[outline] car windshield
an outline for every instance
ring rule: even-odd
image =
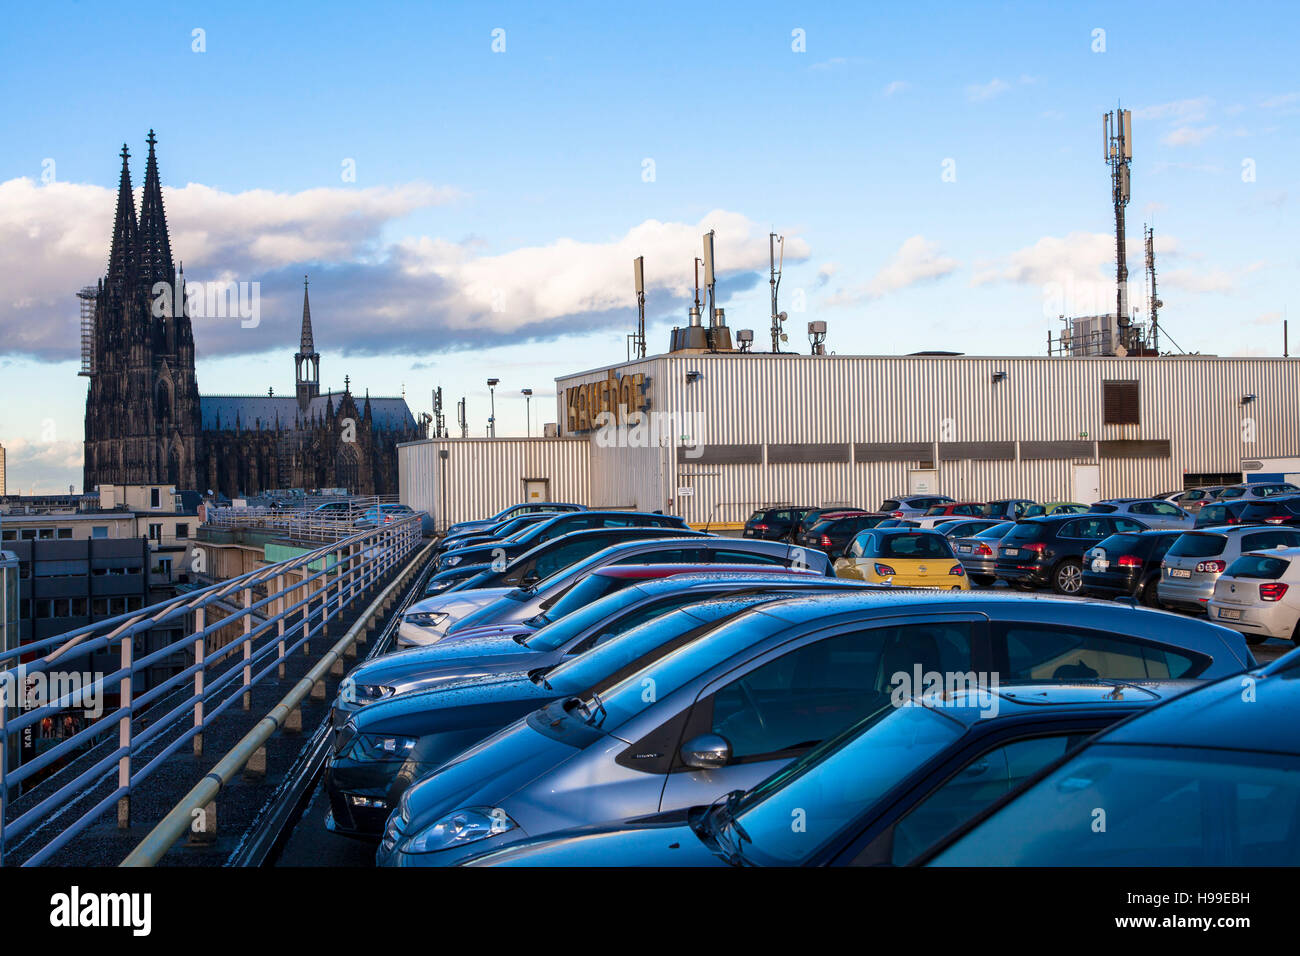
[[[606,596],[631,585],[641,583],[645,580],[593,573],[580,580],[566,589],[544,606],[544,610],[529,622],[541,627],[556,622]]]
[[[1234,499],[1239,498],[1245,495],[1247,489],[1240,487],[1231,487],[1220,492],[1218,497],[1222,499]]]
[[[878,557],[903,559],[916,558],[952,558],[953,554],[946,537],[936,533],[901,533],[881,536],[878,551]]]
[[[1229,565],[1225,573],[1230,576],[1238,577],[1276,580],[1282,576],[1289,566],[1289,561],[1281,558],[1251,554],[1247,554],[1238,558]]]
[[[1295,821],[1300,818],[1300,759],[1293,755],[1193,748],[1098,744],[1083,751],[956,840],[929,862],[934,866],[1211,866],[1272,865],[1297,858]],[[1106,824],[1104,840],[1088,822],[1098,820],[1098,808],[1104,808]]]
[[[550,621],[524,641],[531,650],[550,651],[560,648],[584,631],[599,624],[605,619],[643,598],[644,594],[633,589],[618,589],[585,604],[567,601],[584,586],[580,585],[571,590],[557,606],[566,602],[570,610],[562,616],[552,616],[549,612],[544,616]],[[608,578],[604,581],[620,584],[634,584],[639,582],[630,579]],[[583,584],[600,576],[591,575]]]
[[[1227,543],[1227,537],[1223,535],[1197,532],[1183,534],[1168,551],[1168,556],[1173,557],[1201,558],[1219,555],[1225,550]]]
[[[725,816],[720,842],[747,860],[767,865],[793,865],[804,861],[918,767],[960,739],[965,729],[961,723],[928,706],[897,707],[888,703],[843,734],[826,742],[754,788]],[[791,825],[802,817],[809,821],[806,828]]]
[[[977,533],[974,537],[982,539],[1001,539],[1012,530],[1017,525],[1013,522],[1003,522],[998,524],[991,526]]]

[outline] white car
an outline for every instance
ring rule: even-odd
[[[1300,646],[1300,546],[1245,553],[1233,561],[1219,578],[1207,606],[1209,620],[1243,633],[1249,643],[1258,644],[1270,637],[1289,639]]]

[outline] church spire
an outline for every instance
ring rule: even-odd
[[[121,153],[122,163],[113,235],[107,276],[109,285],[119,291],[123,289],[135,263],[137,223],[129,169],[129,150],[124,142]]]
[[[151,128],[147,140],[149,145],[138,232],[138,256],[140,268],[140,281],[150,291],[154,283],[161,281],[171,283],[176,276],[172,257],[155,151],[156,138]]]
[[[314,348],[308,293],[308,277],[304,275],[304,293],[300,348],[295,355],[295,378],[296,392],[300,408],[306,409],[312,398],[319,396],[319,355]]]

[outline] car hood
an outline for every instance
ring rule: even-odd
[[[451,641],[391,653],[367,662],[354,669],[350,675],[355,684],[392,686],[403,689],[400,685],[416,676],[451,670],[465,672],[467,676],[476,672],[475,664],[480,661],[491,662],[491,671],[526,670],[538,654],[506,636],[481,636],[470,639]]]
[[[604,824],[561,831],[540,837],[526,839],[463,861],[462,866],[641,866],[662,867],[701,866],[726,866],[721,857],[711,851],[678,814],[675,820],[660,822]]]
[[[402,693],[362,709],[352,718],[359,732],[403,735],[417,737],[453,728],[484,726],[495,722],[498,728],[531,711],[545,706],[557,697],[557,693],[531,681],[525,672],[516,670],[493,674],[453,677],[435,687]]]

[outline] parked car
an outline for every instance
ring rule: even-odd
[[[1244,500],[1255,500],[1283,495],[1291,495],[1300,493],[1300,487],[1288,482],[1246,482],[1225,487],[1218,493],[1217,500],[1223,501]]]
[[[561,502],[527,502],[508,507],[485,519],[459,522],[449,525],[444,534],[449,536],[476,527],[485,527],[526,513],[547,511],[556,513],[588,510],[585,505]]]
[[[917,862],[931,866],[1208,867],[1297,864],[1300,855],[1300,736],[1294,731],[1300,716],[1300,652],[1292,652],[1253,676],[1250,696],[1244,693],[1240,675],[1185,694],[1119,724],[1036,774],[1025,786],[1002,799],[922,855]],[[1093,823],[1100,807],[1106,815],[1103,838]]]
[[[765,566],[796,567],[829,577],[835,575],[829,559],[819,552],[811,552],[780,542],[728,538],[692,533],[690,537],[640,537],[589,553],[587,542],[580,550],[587,553],[571,562],[559,564],[566,556],[556,559],[557,567],[547,574],[536,572],[541,578],[530,585],[509,589],[488,587],[452,592],[414,604],[400,622],[396,644],[401,648],[439,643],[466,628],[523,621],[545,609],[546,603],[596,569],[612,564],[680,563],[685,564],[737,563]],[[578,532],[574,535],[607,535],[613,528],[600,532]],[[666,529],[641,529],[664,535]]]
[[[1100,501],[1090,506],[1089,513],[1123,515],[1136,519],[1151,529],[1164,529],[1191,530],[1196,518],[1190,513],[1169,502],[1158,499],[1119,498]]]
[[[864,509],[852,507],[821,507],[823,508],[810,509],[805,512],[797,524],[793,526],[789,540],[792,543],[797,543],[801,535],[805,534],[815,525],[826,518],[834,516],[843,516],[870,513]]]
[[[1241,509],[1239,517],[1242,524],[1268,524],[1300,527],[1300,496],[1279,496],[1266,499],[1248,501]]]
[[[1085,553],[1082,570],[1083,593],[1105,599],[1132,597],[1149,607],[1160,607],[1157,591],[1162,571],[1161,563],[1166,553],[1183,532],[1175,530],[1154,530],[1113,534]]]
[[[1015,525],[1015,521],[1003,521],[967,537],[957,537],[949,536],[956,556],[966,570],[968,578],[972,585],[986,587],[993,585],[996,579],[995,570],[997,549],[1000,542]]]
[[[1088,512],[1089,506],[1085,504],[1076,502],[1046,502],[1046,503],[1028,505],[1021,516],[1023,518],[1039,517],[1072,514],[1083,514]]]
[[[1193,681],[1127,683],[1110,681],[963,689],[950,698],[917,697],[898,706],[885,706],[748,791],[734,791],[710,805],[691,808],[683,815],[591,825],[519,841],[467,858],[462,866],[822,866],[905,865],[1036,773],[1105,728],[1199,685]],[[815,829],[791,825],[796,820],[816,821]]]
[[[984,513],[989,518],[1014,521],[1026,516],[1027,510],[1037,504],[1034,500],[1010,498],[1012,499],[997,499],[986,503]]]
[[[383,680],[397,687],[396,693],[363,709],[334,711],[344,719],[335,725],[334,746],[324,779],[336,831],[379,839],[388,812],[412,781],[431,772],[448,759],[520,717],[557,699],[600,693],[740,611],[782,597],[843,591],[854,586],[823,577],[786,571],[782,574],[691,574],[645,583],[615,592],[535,632],[522,646],[507,638],[419,649],[425,669],[394,674],[392,665]],[[475,643],[495,652],[474,656]],[[439,651],[447,658],[439,663],[432,658]],[[671,617],[666,626],[655,626],[666,615]]]
[[[1213,502],[1224,486],[1211,486],[1207,487],[1190,489],[1171,499],[1180,507],[1194,514],[1198,513],[1205,505]]]
[[[1243,523],[1241,515],[1251,502],[1239,499],[1234,501],[1214,501],[1204,504],[1196,514],[1194,529],[1213,527]]]
[[[964,567],[956,557],[948,539],[938,532],[918,529],[869,529],[856,535],[843,555],[834,562],[836,575],[842,578],[896,586],[940,588],[950,590],[965,590],[969,588]]]
[[[1251,644],[1261,643],[1271,637],[1289,640],[1300,647],[1300,548],[1290,547],[1265,552],[1255,551],[1244,553],[1230,564],[1218,580],[1207,608],[1210,620],[1241,632]]]
[[[805,515],[814,509],[803,507],[788,507],[783,507],[755,510],[745,523],[742,536],[770,540],[792,540],[800,522]]]
[[[906,495],[884,500],[877,511],[886,513],[896,518],[913,518],[922,516],[932,507],[953,502],[952,498],[939,495]]]
[[[1162,564],[1162,575],[1157,589],[1160,602],[1181,610],[1204,613],[1220,576],[1232,562],[1244,552],[1265,550],[1280,547],[1300,546],[1300,529],[1245,525],[1210,528],[1184,533],[1167,552]]]
[[[436,556],[447,551],[490,540],[509,539],[535,524],[556,516],[558,512],[531,512],[482,528],[471,529],[441,538],[435,551]]]
[[[562,698],[518,720],[444,763],[406,790],[388,821],[376,859],[380,865],[441,866],[521,839],[596,822],[675,812],[711,803],[731,791],[748,789],[893,700],[899,681],[914,673],[968,674],[985,666],[1005,684],[1052,679],[1210,679],[1255,665],[1241,634],[1215,625],[1143,609],[987,592],[939,595],[928,590],[882,590],[777,601],[746,611],[601,692]]]
[[[943,534],[951,540],[969,537],[989,528],[1008,523],[1005,519],[974,518],[957,518],[934,525],[932,529]]]
[[[932,528],[937,524],[955,517],[982,517],[985,513],[985,504],[978,502],[951,502],[935,505],[926,510],[924,514],[916,519],[919,527]]]
[[[574,532],[604,529],[622,529],[667,528],[679,531],[690,531],[689,527],[680,516],[637,512],[595,511],[585,511],[576,513],[561,514],[536,524],[509,540],[495,541],[449,551],[436,560],[439,570],[465,563],[479,564],[509,561],[539,545]]]
[[[473,578],[491,571],[491,565],[468,564],[461,565],[433,574],[426,582],[424,597],[430,597],[444,593]]]
[[[397,503],[388,503],[366,508],[355,521],[353,527],[359,529],[372,529],[408,518],[418,514],[413,509],[406,505]]]
[[[876,527],[881,528],[915,528],[919,527],[918,521],[904,518],[894,518],[890,517],[880,522]]]
[[[1058,594],[1079,595],[1083,588],[1082,573],[1084,553],[1112,534],[1147,530],[1146,525],[1134,519],[1116,515],[1067,513],[1026,519],[1018,523],[1000,542],[995,569],[996,576],[1021,589],[1051,586]]]
[[[833,558],[843,552],[848,543],[859,531],[877,526],[888,517],[882,514],[857,513],[853,514],[827,516],[815,524],[806,532],[799,535],[795,542],[799,546],[822,551]]]

